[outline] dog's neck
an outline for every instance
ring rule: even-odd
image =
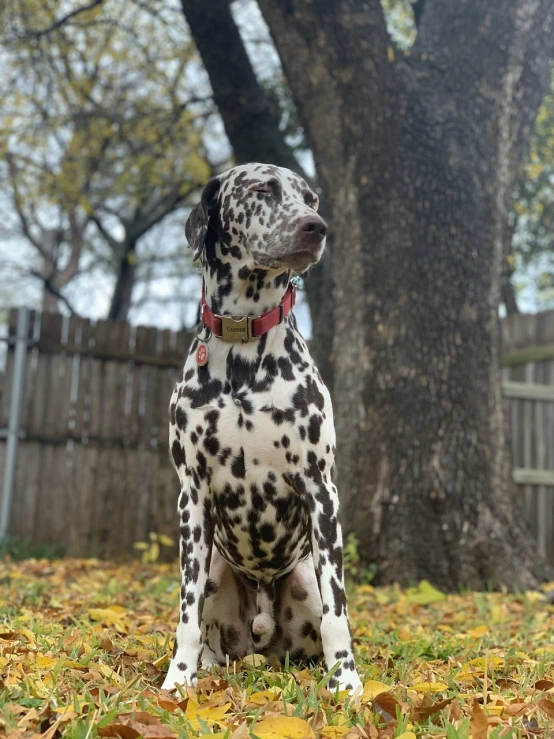
[[[203,279],[206,303],[216,315],[260,316],[278,306],[284,297],[290,280],[290,271],[258,267],[249,259],[238,259],[232,256],[228,261],[220,258],[204,264]]]

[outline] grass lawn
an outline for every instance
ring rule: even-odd
[[[178,565],[118,565],[92,560],[28,560],[17,564],[5,560],[0,565],[0,736],[54,739],[61,736],[85,739],[118,735],[126,739],[201,736],[272,739],[276,737],[365,737],[387,739],[430,736],[450,739],[521,736],[554,737],[554,608],[543,601],[540,593],[517,595],[472,593],[445,596],[424,582],[408,592],[395,588],[351,587],[349,603],[359,669],[365,692],[355,704],[344,693],[330,694],[324,672],[296,665],[254,664],[251,658],[215,674],[202,674],[198,687],[173,696],[159,690],[168,661],[177,614],[178,590]]]

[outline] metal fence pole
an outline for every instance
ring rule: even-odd
[[[0,540],[5,538],[8,531],[11,513],[17,451],[20,429],[20,415],[23,392],[26,360],[28,347],[28,332],[30,320],[30,311],[26,308],[19,308],[18,315],[15,348],[13,380],[12,382],[9,419],[8,424],[3,489],[0,511]]]

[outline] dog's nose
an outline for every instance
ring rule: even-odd
[[[327,226],[321,217],[315,215],[305,217],[300,223],[300,230],[306,233],[311,233],[319,235],[321,238],[325,237],[327,230]]]

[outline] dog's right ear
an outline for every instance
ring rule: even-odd
[[[204,248],[211,213],[215,204],[220,185],[219,178],[214,178],[207,183],[202,193],[200,201],[191,211],[185,225],[185,235],[193,251],[193,261],[196,261],[200,256]]]

